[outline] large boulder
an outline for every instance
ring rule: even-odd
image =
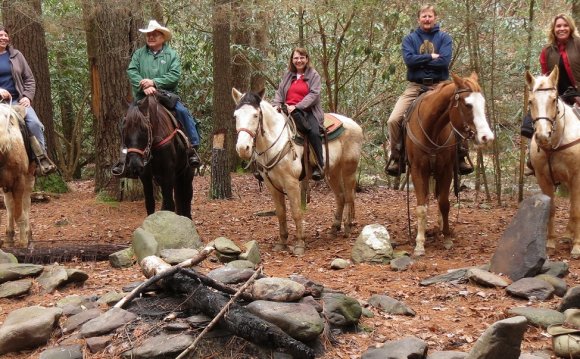
[[[371,263],[385,263],[390,261],[393,257],[393,249],[390,240],[390,236],[387,229],[383,226],[378,224],[372,224],[364,227],[354,245],[351,253],[351,257],[354,263],[370,262]]]
[[[62,309],[58,308],[47,308],[39,306],[31,306],[18,309],[8,314],[4,322],[0,328],[0,354],[36,348],[47,343],[52,335],[53,329],[57,326],[59,319],[62,314]]]
[[[158,251],[165,249],[188,248],[200,248],[203,244],[192,220],[186,217],[180,216],[170,211],[158,211],[146,218],[141,226],[142,229],[152,234],[157,242],[158,246]]]

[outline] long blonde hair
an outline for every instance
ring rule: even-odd
[[[557,44],[556,36],[554,31],[555,25],[557,20],[561,19],[567,22],[570,29],[570,38],[580,38],[580,35],[576,26],[574,19],[570,16],[563,13],[561,13],[556,15],[553,19],[547,32],[548,34],[548,42],[552,44]]]

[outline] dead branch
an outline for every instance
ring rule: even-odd
[[[179,273],[198,280],[203,284],[207,286],[211,287],[224,293],[233,295],[237,294],[237,290],[233,288],[223,284],[207,276],[197,272],[183,268],[180,268]],[[241,293],[239,297],[244,300],[250,302],[254,300],[253,296],[248,293]]]

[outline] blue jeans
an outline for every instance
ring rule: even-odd
[[[44,126],[38,117],[34,109],[30,106],[25,108],[26,110],[24,121],[28,130],[30,135],[35,136],[44,150],[46,151],[46,143],[44,135]],[[19,103],[13,100],[12,105],[16,105]]]
[[[177,101],[175,108],[176,115],[177,119],[181,124],[192,146],[198,146],[200,143],[200,137],[197,126],[197,123],[195,119],[181,101]]]

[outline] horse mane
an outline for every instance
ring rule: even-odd
[[[138,104],[130,104],[125,120],[125,126],[126,130],[131,131],[137,130],[145,126],[146,120],[145,115],[141,111]]]
[[[0,106],[0,152],[4,153],[11,150],[14,142],[19,140],[22,141],[22,137],[18,123],[17,114],[13,108],[9,105],[5,104]]]
[[[258,94],[259,93],[252,92],[248,92],[243,95],[235,109],[237,109],[236,110],[245,105],[249,105],[256,108],[259,108],[261,103],[262,99]]]

